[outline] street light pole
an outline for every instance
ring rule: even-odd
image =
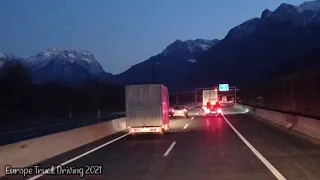
[[[237,103],[237,95],[236,92],[237,94],[237,89],[235,85],[235,103]]]
[[[197,92],[196,88],[194,92],[195,94],[195,103],[197,103]]]

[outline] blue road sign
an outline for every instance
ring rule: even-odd
[[[219,84],[219,91],[229,91],[229,85],[227,84]]]

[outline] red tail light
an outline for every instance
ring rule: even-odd
[[[222,113],[222,111],[220,108],[218,109],[217,110],[218,113]]]

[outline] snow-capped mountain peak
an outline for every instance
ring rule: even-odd
[[[316,0],[314,1],[309,1],[305,2],[300,5],[296,7],[299,12],[309,11],[320,12],[320,0]]]
[[[239,38],[244,37],[250,34],[255,31],[256,28],[261,24],[261,20],[258,18],[253,18],[249,20],[248,20],[241,24],[235,27],[230,30],[227,36],[229,38]]]
[[[86,50],[77,51],[77,50],[60,49],[54,48],[50,48],[45,51],[38,54],[38,57],[47,58],[51,58],[57,56],[61,56],[67,58],[76,59],[83,60],[89,62],[96,61],[92,53]]]
[[[295,6],[288,4],[283,3],[274,11],[270,17],[278,21],[291,21],[294,25],[299,26],[305,26],[311,24],[315,25],[316,24],[320,24],[320,0],[315,0],[317,1],[309,1],[305,2],[298,6]]]
[[[63,64],[70,63],[70,64],[75,63],[87,69],[90,73],[95,74],[97,74],[105,71],[103,69],[101,66],[95,58],[91,52],[84,50],[79,51],[75,50],[61,49],[55,48],[51,48],[42,52],[35,56],[32,56],[24,60],[25,64],[33,69],[37,69],[42,67],[45,66],[52,61],[57,61],[61,63],[59,64]]]
[[[0,59],[6,58],[7,59],[17,59],[20,57],[17,57],[10,53],[4,53],[0,52]]]
[[[4,58],[6,56],[4,54],[0,52],[0,58]]]
[[[0,52],[0,69],[1,71],[3,64],[4,66],[5,61],[5,59],[4,61],[5,55],[4,54]]]
[[[276,9],[273,12],[266,8],[262,13],[260,18],[253,18],[237,26],[230,30],[227,36],[229,38],[241,38],[246,36],[254,32],[259,26],[264,24],[270,20],[274,22],[282,22],[286,21],[288,22],[292,22],[293,25],[298,26],[305,26],[310,24],[314,25],[316,24],[320,25],[320,0],[313,1],[309,1],[305,2],[298,6],[290,5],[292,4],[283,3]]]
[[[220,41],[216,39],[212,40],[202,39],[199,39],[182,41],[178,39],[168,46],[166,48],[162,53],[164,55],[168,55],[172,54],[177,51],[181,51],[189,53],[194,53],[201,52],[205,51],[209,49],[215,45]]]

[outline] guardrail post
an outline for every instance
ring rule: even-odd
[[[101,118],[100,114],[100,110],[97,110],[97,118],[101,119],[99,118]]]
[[[71,108],[69,108],[69,118],[72,119],[72,115]]]

